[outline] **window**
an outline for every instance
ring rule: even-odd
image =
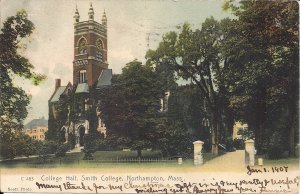
[[[96,54],[96,59],[102,62],[103,60],[102,52],[101,51],[97,49]]]
[[[96,59],[102,62],[103,60],[103,53],[102,55],[103,48],[103,44],[101,40],[99,38],[96,42]]]
[[[101,40],[99,38],[96,42],[96,45],[97,49],[102,50],[103,48],[103,44]]]
[[[86,74],[86,70],[81,70],[79,73],[79,83],[86,83],[87,79]]]
[[[86,54],[87,52],[87,47],[86,49],[87,45],[86,41],[83,37],[79,42],[78,48],[79,50],[79,54]]]

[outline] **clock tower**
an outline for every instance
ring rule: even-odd
[[[84,146],[84,136],[92,130],[96,130],[105,133],[106,129],[104,124],[100,117],[99,111],[95,112],[98,100],[97,92],[100,88],[111,86],[112,70],[108,69],[107,56],[107,18],[104,10],[100,24],[94,20],[94,10],[92,4],[90,4],[87,21],[80,21],[80,16],[77,7],[74,16],[74,49],[73,72],[73,86],[70,82],[65,86],[61,86],[60,78],[56,80],[55,89],[48,102],[49,110],[49,122],[48,120],[49,131],[53,131],[53,138],[57,138],[57,131],[65,133],[64,139],[68,142],[69,140],[70,134],[73,134],[72,143],[75,137],[76,149]],[[60,104],[65,97],[72,98],[72,101],[62,102],[67,105],[62,109],[67,114],[67,118],[63,121],[57,117]],[[86,113],[92,113],[94,118],[92,122],[89,118],[90,114]]]
[[[84,21],[80,22],[80,17],[77,7],[74,16],[74,50],[73,73],[73,84],[76,89],[78,84],[85,83],[90,87],[94,85],[97,81],[100,75],[103,70],[108,68],[107,57],[107,20],[105,10],[102,16],[102,23],[99,23],[94,20],[94,11],[91,3],[88,14],[88,21]]]

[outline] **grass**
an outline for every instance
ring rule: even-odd
[[[286,165],[284,166],[291,165],[299,165],[299,158],[295,157],[284,158],[280,159],[273,160],[269,159],[266,157],[261,155],[257,155],[256,157],[256,161],[259,158],[263,158],[263,161],[264,165],[269,166],[281,166]]]
[[[0,162],[0,167],[11,168],[21,167],[38,168],[55,168],[59,167],[84,168],[157,168],[174,167],[178,167],[176,158],[169,159],[163,159],[166,161],[160,161],[144,162],[138,163],[136,160],[137,155],[135,151],[98,151],[94,153],[94,160],[89,161],[83,160],[84,153],[69,153],[64,157],[58,158],[54,156],[50,156],[46,161],[42,161],[41,159],[37,158],[27,158],[15,160],[4,161]],[[158,151],[143,151],[142,154],[144,160],[151,159],[162,159],[162,154]],[[184,159],[182,166],[186,167],[190,167],[194,166],[192,159]],[[203,157],[204,163],[216,157],[209,153],[204,153]],[[136,161],[123,161],[125,160],[134,160]],[[123,160],[121,162],[118,160]]]
[[[187,159],[183,158],[183,164],[179,166],[175,157],[170,160],[146,162],[139,162],[135,160],[137,155],[135,151],[99,151],[94,154],[94,160],[89,161],[83,160],[84,153],[68,153],[65,157],[59,158],[52,156],[51,155],[47,161],[42,161],[38,158],[27,158],[0,162],[1,173],[6,174],[31,173],[31,174],[50,173],[67,173],[71,172],[78,173],[117,173],[140,172],[147,172],[168,173],[173,172],[184,173],[189,172],[193,173],[204,172],[234,172],[245,173],[245,166],[242,160],[240,166],[236,161],[241,161],[239,160],[244,158],[243,151],[238,151],[237,155],[233,154],[238,160],[235,158],[226,157],[218,158],[214,161],[205,165],[195,166],[192,159]],[[278,167],[288,166],[289,171],[299,171],[298,158],[289,158],[277,160],[271,160],[264,158],[264,166],[257,166],[257,158],[263,156],[256,156],[256,168],[273,167],[277,166]],[[144,159],[151,158],[151,159],[158,158],[162,159],[161,153],[157,151],[143,151],[142,154]],[[205,163],[219,156],[215,156],[210,153],[203,153],[203,159]],[[230,164],[232,159],[233,163],[238,165],[236,166]],[[134,157],[135,161],[123,161],[133,159]],[[120,160],[116,160],[117,157]],[[220,153],[221,155],[225,153]]]

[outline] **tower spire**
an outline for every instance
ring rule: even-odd
[[[102,24],[107,27],[107,19],[105,9],[104,10],[102,17]]]
[[[75,13],[73,19],[74,17],[74,22],[77,23],[79,22],[80,16],[78,10],[77,5],[76,3],[76,8]]]
[[[94,20],[94,12],[92,4],[92,2],[90,2],[90,6],[88,14],[89,16],[89,20]]]

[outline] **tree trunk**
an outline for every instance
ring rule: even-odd
[[[141,159],[142,155],[142,150],[138,149],[140,150],[137,150],[137,156],[139,160]]]
[[[218,155],[218,146],[219,140],[218,142],[219,137],[217,136],[219,136],[218,132],[219,128],[218,117],[216,112],[214,112],[213,115],[212,130],[211,139],[212,137],[212,154],[214,155]]]
[[[289,156],[295,156],[296,152],[295,147],[296,147],[295,143],[295,138],[297,134],[295,129],[299,128],[298,127],[298,117],[299,119],[297,108],[300,105],[297,103],[298,99],[298,95],[297,95],[299,90],[297,89],[293,89],[298,87],[298,83],[296,81],[295,84],[290,88],[289,93],[290,98],[288,98],[288,104],[287,108],[288,114],[287,129],[288,133],[289,149]],[[300,132],[298,131],[297,131],[298,133]]]
[[[266,105],[266,89],[263,88],[259,91],[258,96],[256,103],[256,127],[255,142],[256,140],[255,146],[258,152],[258,154],[261,154],[262,152],[263,145],[262,145],[266,137],[265,136],[265,126],[267,110]]]
[[[212,154],[214,155],[218,155],[218,142],[215,137],[216,137],[216,133],[217,134],[215,130],[213,128],[212,133]]]
[[[230,136],[232,140],[233,134],[234,121],[234,117],[231,109],[229,112],[228,110],[229,114],[227,114],[226,119],[227,119],[227,123],[225,124],[227,124],[228,134],[227,134],[229,138]]]
[[[295,131],[294,126],[291,126],[290,130],[289,131],[289,156],[295,156],[295,151],[296,153],[295,148]]]

